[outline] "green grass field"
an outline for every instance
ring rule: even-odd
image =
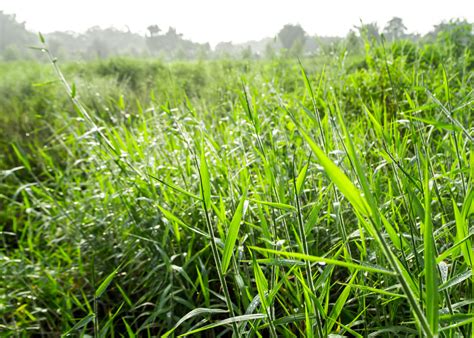
[[[474,197],[473,54],[450,44],[416,44],[402,41],[391,44],[366,44],[365,55],[336,54],[312,58],[260,60],[226,60],[174,63],[119,58],[81,63],[50,63],[16,62],[0,64],[0,336],[96,336],[101,337],[200,336],[298,337],[383,336],[471,337],[474,333],[473,234]]]

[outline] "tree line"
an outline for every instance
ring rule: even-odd
[[[220,42],[213,48],[207,43],[197,43],[184,38],[174,27],[169,27],[166,31],[156,24],[148,26],[146,35],[141,35],[126,29],[92,27],[82,34],[66,31],[58,31],[46,34],[48,45],[53,54],[62,59],[101,59],[113,56],[147,57],[160,58],[167,60],[182,60],[224,58],[239,58],[243,59],[268,58],[279,56],[304,56],[335,53],[341,49],[353,54],[360,53],[364,47],[364,41],[379,41],[383,39],[388,42],[403,40],[430,42],[452,38],[460,50],[474,49],[473,24],[466,21],[457,19],[435,25],[432,31],[425,35],[409,33],[401,18],[394,17],[381,29],[377,23],[361,24],[352,28],[345,37],[333,37],[311,36],[298,24],[286,24],[274,37],[238,44],[227,42]],[[28,47],[37,44],[38,39],[36,34],[27,30],[24,22],[19,22],[15,15],[0,11],[0,59],[6,61],[24,59],[39,59],[38,53]]]

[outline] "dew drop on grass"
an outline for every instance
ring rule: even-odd
[[[449,266],[446,262],[442,261],[438,264],[438,266],[440,273],[442,282],[444,283],[446,282],[448,278]]]

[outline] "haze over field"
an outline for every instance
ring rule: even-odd
[[[474,20],[474,2],[469,0],[453,0],[448,2],[439,0],[431,1],[426,0],[418,1],[403,0],[394,2],[368,0],[356,1],[342,0],[322,1],[295,0],[290,3],[282,0],[270,1],[253,1],[249,0],[231,1],[206,0],[202,1],[179,0],[173,1],[119,1],[105,0],[101,1],[85,0],[80,3],[56,0],[35,1],[31,0],[3,0],[0,9],[7,13],[15,13],[19,21],[26,21],[28,29],[46,33],[60,30],[82,32],[93,26],[125,28],[144,34],[148,25],[157,24],[161,27],[174,26],[188,39],[202,43],[209,42],[213,46],[222,41],[230,41],[237,43],[272,36],[286,23],[299,23],[310,35],[329,36],[345,36],[354,25],[359,25],[362,19],[364,23],[377,22],[381,28],[392,17],[397,16],[403,19],[408,31],[424,34],[431,30],[436,23],[453,18],[463,18],[471,22]]]

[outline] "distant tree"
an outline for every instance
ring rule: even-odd
[[[362,24],[359,26],[354,26],[359,32],[360,36],[371,41],[377,41],[380,39],[380,35],[379,28],[377,24],[378,23],[373,22],[373,23],[366,24]]]
[[[68,57],[76,58],[82,56],[82,55],[87,47],[85,41],[84,36],[70,32],[66,32],[56,31],[46,35],[46,39],[48,44],[49,49],[55,57],[64,58]]]
[[[362,46],[362,42],[359,36],[358,37],[356,33],[354,30],[350,30],[345,39],[346,49],[349,54],[356,54],[360,52]]]
[[[187,51],[182,47],[184,46],[180,46],[175,52],[175,58],[178,60],[186,60],[188,57]]]
[[[289,51],[291,56],[300,56],[303,54],[304,50],[305,43],[306,39],[305,38],[301,39],[302,38],[297,38],[293,44]]]
[[[109,45],[111,41],[104,36],[104,31],[98,26],[93,26],[87,30],[85,34],[87,42],[88,47],[87,48],[87,52],[89,57],[98,58],[104,58],[108,56],[111,51]]]
[[[302,45],[304,47],[306,33],[302,27],[299,25],[286,24],[278,33],[278,38],[282,44],[283,47],[288,50],[292,49],[296,44],[299,49]]]
[[[242,59],[247,60],[249,60],[253,58],[253,52],[251,46],[247,46],[242,50],[241,55]]]
[[[174,49],[178,47],[183,39],[183,34],[179,33],[178,34],[176,29],[170,26],[167,32],[164,36],[165,40],[165,44],[167,45],[167,49]]]
[[[168,32],[167,30],[166,36],[167,36],[173,39],[181,39],[183,35],[183,34],[177,32],[176,28],[172,27],[169,27]]]
[[[334,55],[340,52],[341,47],[343,47],[344,41],[344,39],[339,37],[316,37],[316,40],[321,53],[327,55]]]
[[[70,43],[74,41],[78,44],[82,45],[82,51],[87,53],[86,57],[94,57],[105,58],[114,55],[127,55],[131,56],[143,54],[146,52],[146,46],[143,37],[127,30],[123,30],[111,27],[105,29],[95,26],[86,31],[86,33],[68,42]]]
[[[147,31],[148,30],[150,35],[146,37],[146,43],[148,47],[148,48],[152,54],[157,54],[159,51],[160,47],[159,38],[160,38],[159,34],[161,30],[158,25],[154,24],[147,27]]]
[[[217,44],[215,48],[215,52],[218,57],[221,57],[228,58],[234,55],[236,51],[236,47],[234,46],[232,42],[221,42]]]
[[[448,22],[443,22],[434,26],[434,31],[428,34],[429,36],[450,49],[456,56],[460,56],[466,49],[473,51],[474,49],[474,24],[466,21],[467,20],[451,20]]]
[[[205,60],[209,58],[209,55],[211,48],[209,43],[208,43],[200,45],[197,49],[197,58],[200,60]]]
[[[314,36],[312,37],[309,36],[305,38],[304,51],[307,53],[314,55],[320,50],[320,46],[318,45],[317,40]]]
[[[163,50],[170,54],[178,50],[182,47],[183,43],[183,41],[182,34],[177,33],[176,29],[170,26],[166,34],[162,36],[160,36],[161,48]]]
[[[27,48],[27,46],[36,42],[37,38],[34,34],[26,30],[25,23],[18,22],[15,15],[7,14],[0,10],[0,54],[8,50],[7,57],[9,59],[30,55],[30,52]]]
[[[391,41],[397,40],[403,38],[407,29],[405,25],[404,26],[403,21],[401,18],[397,17],[393,17],[390,21],[387,22],[387,24],[384,29],[384,32],[388,40]]]
[[[265,58],[272,59],[274,58],[276,54],[275,49],[273,46],[273,43],[269,42],[265,45],[265,51],[264,56],[265,54]]]
[[[12,61],[20,59],[22,59],[22,53],[21,53],[16,45],[10,45],[2,51],[3,59],[5,61]]]
[[[158,56],[168,59],[175,59],[175,58],[183,60],[201,58],[206,56],[210,49],[209,44],[199,44],[183,38],[183,34],[177,32],[176,28],[170,26],[165,34],[159,34],[160,30],[156,24],[148,27],[150,34],[145,37],[146,44],[151,55]]]
[[[150,33],[150,36],[153,37],[158,35],[161,30],[158,25],[154,24],[156,25],[151,25],[147,27],[147,29]]]

